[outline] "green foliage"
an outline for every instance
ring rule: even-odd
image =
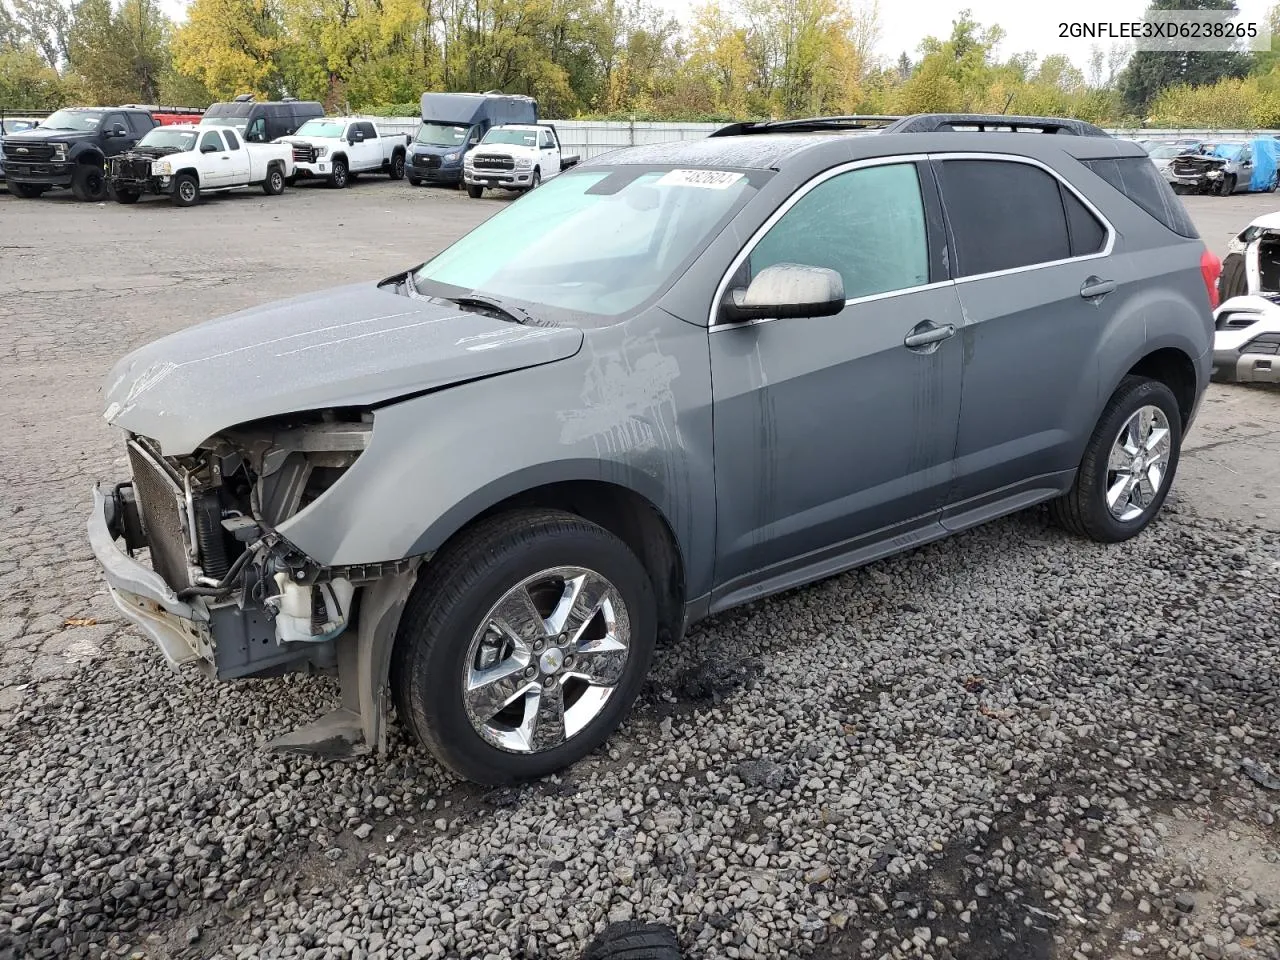
[[[46,62],[34,46],[0,45],[0,105],[8,112],[20,112],[26,110],[47,110],[69,105],[82,100],[82,92],[73,81],[64,78]]]
[[[80,0],[73,9],[67,35],[67,57],[71,71],[81,77],[90,96],[95,102],[105,104],[134,102],[157,103],[160,98],[161,80],[170,67],[169,42],[173,26],[160,12],[154,0],[126,0],[114,10],[110,0]]]

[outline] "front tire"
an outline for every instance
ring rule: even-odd
[[[1126,375],[1106,406],[1089,441],[1070,492],[1050,504],[1051,515],[1058,524],[1074,534],[1104,543],[1114,543],[1129,539],[1144,530],[1159,511],[1172,484],[1179,460],[1182,435],[1182,420],[1175,397],[1166,384],[1140,376]]]
[[[200,189],[198,181],[192,174],[185,173],[175,176],[172,186],[172,200],[175,205],[182,207],[191,207],[200,201]]]
[[[656,634],[656,606],[649,578],[636,556],[613,534],[572,514],[524,509],[503,514],[477,524],[433,560],[415,588],[400,624],[391,679],[400,719],[443,765],[464,778],[490,785],[508,784],[548,775],[587,756],[617,726],[633,702],[648,669]]]
[[[72,191],[77,200],[88,202],[101,202],[107,198],[107,183],[103,170],[90,164],[85,164],[78,167],[73,177],[72,184]]]
[[[416,187],[420,186],[422,182],[420,178],[413,177],[409,177],[408,181],[411,186]]]
[[[405,175],[405,158],[403,154],[398,153],[393,156],[388,173],[391,180],[402,180]]]
[[[124,189],[114,189],[114,194],[116,201],[121,204],[127,205],[131,205],[137,202],[140,198],[140,193],[134,190]]]
[[[336,189],[342,189],[347,186],[349,178],[349,169],[346,161],[340,159],[333,161],[331,174],[329,180],[329,185]]]
[[[1223,265],[1219,281],[1219,301],[1224,302],[1233,297],[1246,295],[1248,291],[1248,286],[1245,259],[1243,255],[1238,253],[1231,253],[1224,258]]]
[[[473,199],[480,199],[483,195],[484,187],[479,185],[474,185],[468,184],[466,188],[468,196]]]
[[[1220,196],[1230,196],[1234,193],[1237,181],[1235,175],[1227,175],[1223,180],[1220,189]]]
[[[537,189],[540,185],[542,180],[540,170],[539,168],[535,168],[532,174],[529,190]]]

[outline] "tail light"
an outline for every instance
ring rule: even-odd
[[[1222,267],[1221,260],[1207,248],[1202,253],[1200,264],[1200,269],[1207,293],[1211,309],[1216,309],[1219,304],[1219,298],[1218,283]]]

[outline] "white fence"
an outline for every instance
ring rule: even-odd
[[[680,140],[700,139],[725,124],[717,123],[682,123],[591,121],[552,121],[555,125],[565,152],[578,155],[585,160],[622,147]],[[1280,133],[1275,130],[1139,129],[1108,129],[1109,133],[1123,138],[1166,140],[1189,138],[1209,140],[1236,140],[1259,136],[1272,136]],[[414,136],[420,121],[412,117],[373,118],[383,131],[403,133]]]

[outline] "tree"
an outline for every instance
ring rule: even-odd
[[[73,9],[68,34],[67,60],[71,69],[82,78],[92,98],[99,103],[158,103],[161,77],[169,67],[169,39],[173,26],[160,12],[153,0],[125,0],[118,9],[113,10],[110,0],[80,0]]]
[[[13,0],[13,18],[18,34],[18,40],[34,46],[48,66],[58,70],[66,60],[68,52],[68,32],[70,24],[70,12],[61,0]]]
[[[1196,86],[1210,86],[1223,79],[1245,77],[1251,66],[1251,56],[1233,51],[1137,51],[1119,77],[1118,86],[1125,106],[1134,113],[1143,114],[1155,98],[1164,90],[1175,85]],[[1190,9],[1199,10],[1238,10],[1235,0],[1154,0],[1147,11]]]
[[[177,70],[185,76],[194,78],[215,97],[225,100],[247,93],[263,99],[272,99],[286,92],[281,69],[283,28],[277,10],[268,0],[194,0],[188,8],[186,22],[177,30],[173,40],[173,59]]]
[[[55,109],[82,99],[75,84],[65,79],[44,60],[43,56],[32,44],[21,46],[8,45],[0,48],[0,105],[12,111]]]

